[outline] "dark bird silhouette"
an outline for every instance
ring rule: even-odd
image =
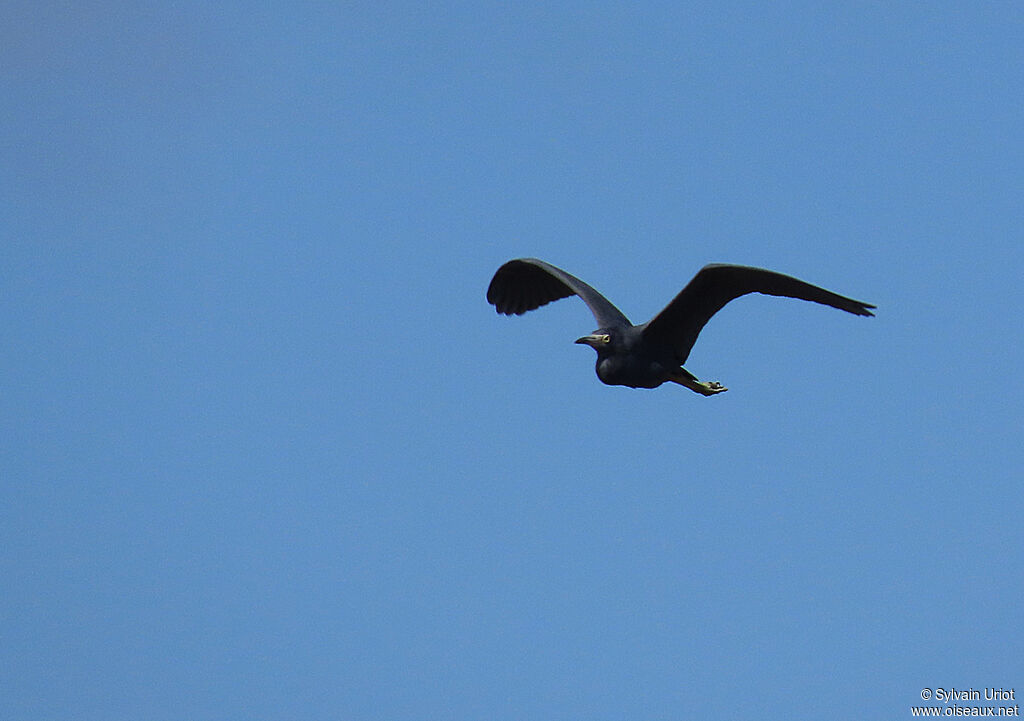
[[[577,295],[587,304],[599,327],[592,334],[576,339],[576,343],[589,345],[597,351],[596,374],[604,384],[654,389],[667,381],[675,382],[707,397],[728,390],[718,382],[702,382],[682,367],[705,324],[728,302],[743,295],[756,292],[769,295],[790,297],[818,303],[861,316],[873,316],[875,306],[845,297],[789,276],[758,268],[734,265],[714,264],[705,266],[667,306],[648,322],[636,326],[607,299],[585,282],[554,266],[538,259],[526,258],[508,261],[498,269],[487,290],[487,299],[501,315],[520,315],[561,298]]]

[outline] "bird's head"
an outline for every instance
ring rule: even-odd
[[[615,345],[615,338],[613,332],[608,329],[599,329],[593,333],[577,339],[574,343],[588,345],[593,348],[600,354],[611,352]]]

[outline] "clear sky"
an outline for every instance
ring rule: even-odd
[[[0,718],[16,720],[351,719],[903,719],[927,688],[1024,688],[1024,416],[1020,358],[1024,309],[1024,7],[1019,3],[396,3],[14,2],[0,10],[0,318]],[[860,318],[799,301],[753,296],[731,303],[704,331],[686,367],[731,391],[706,399],[674,385],[647,392],[601,385],[590,349],[571,342],[595,327],[579,299],[567,299],[520,318],[497,317],[483,293],[500,263],[527,254],[558,264],[602,290],[636,323],[651,317],[708,261],[762,265],[878,305],[878,318]]]

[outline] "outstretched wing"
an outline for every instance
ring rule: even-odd
[[[685,362],[700,332],[711,317],[730,301],[743,295],[755,292],[769,295],[791,297],[830,306],[856,315],[873,316],[870,310],[876,306],[844,297],[787,275],[758,268],[723,264],[714,264],[703,267],[685,288],[659,313],[644,326],[643,337],[652,343],[671,347],[680,363]]]
[[[492,279],[487,291],[487,299],[500,314],[520,315],[556,300],[577,294],[587,305],[601,328],[632,325],[626,316],[596,290],[576,277],[552,265],[538,259],[524,258],[509,261],[500,267]]]

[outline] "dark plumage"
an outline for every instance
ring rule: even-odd
[[[487,290],[487,299],[500,314],[519,315],[561,298],[577,295],[588,305],[600,328],[575,342],[592,346],[598,352],[596,371],[602,383],[640,388],[654,388],[667,381],[675,382],[703,395],[713,395],[728,390],[717,382],[702,382],[682,368],[704,324],[729,301],[752,292],[811,301],[862,316],[872,316],[873,305],[850,299],[786,275],[753,267],[720,264],[706,265],[675,298],[651,320],[634,326],[621,311],[589,285],[561,269],[537,259],[525,258],[509,261],[498,269]]]

